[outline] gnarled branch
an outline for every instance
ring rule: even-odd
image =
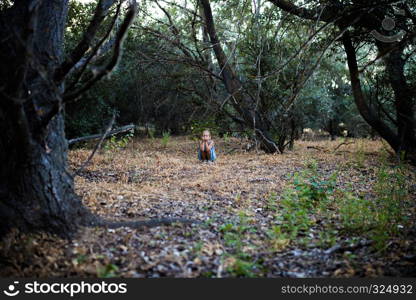
[[[82,58],[91,46],[92,43],[102,23],[107,15],[109,10],[116,0],[100,0],[96,8],[95,13],[87,29],[84,34],[82,39],[69,56],[60,66],[55,72],[54,77],[55,82],[62,82],[71,70]]]
[[[117,64],[121,56],[122,46],[123,42],[128,30],[136,15],[137,11],[137,6],[136,1],[133,1],[119,30],[116,35],[115,44],[113,54],[110,60],[106,66],[100,68],[96,67],[95,74],[84,86],[73,92],[65,93],[63,97],[63,102],[66,103],[76,100],[79,96],[89,89],[98,81],[105,76],[111,73],[114,68]]]

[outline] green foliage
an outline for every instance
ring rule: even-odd
[[[282,241],[292,241],[306,235],[311,228],[316,225],[314,220],[318,218],[328,220],[323,223],[326,224],[319,236],[319,245],[332,245],[337,241],[338,230],[348,235],[365,237],[374,241],[374,245],[377,250],[385,250],[389,240],[400,233],[400,229],[408,225],[405,208],[408,197],[408,183],[404,166],[392,168],[384,164],[379,168],[373,194],[358,196],[347,190],[336,189],[337,174],[332,174],[328,179],[324,179],[319,175],[316,163],[312,161],[307,164],[308,168],[302,172],[294,174],[292,185],[286,189],[280,202],[279,208],[272,207],[277,214],[277,219],[280,224],[268,232],[271,239]],[[339,219],[341,227],[339,228],[332,222],[327,222],[336,215]],[[276,201],[267,200],[275,205]]]
[[[110,137],[105,143],[103,148],[106,150],[111,151],[118,149],[122,149],[127,147],[127,146],[132,140],[134,136],[134,132],[132,131],[120,137],[114,136]]]
[[[195,1],[185,2],[183,8],[173,1],[161,4],[170,16],[153,14],[155,6],[150,0],[140,4],[143,14],[130,30],[126,39],[122,59],[110,77],[101,81],[82,97],[81,101],[68,109],[66,130],[69,138],[99,132],[107,115],[107,108],[120,110],[119,122],[123,124],[133,123],[138,125],[153,124],[158,134],[169,129],[174,134],[191,133],[197,139],[204,128],[211,128],[212,134],[222,136],[228,132],[250,130],[252,126],[235,121],[242,117],[233,105],[228,93],[222,83],[209,75],[204,69],[218,75],[221,71],[209,52],[206,42],[198,33],[200,22],[195,22],[193,11],[197,10]],[[256,108],[267,120],[270,135],[282,151],[293,137],[299,137],[303,128],[323,129],[339,136],[345,128],[350,136],[361,137],[369,134],[369,127],[359,114],[352,96],[348,71],[343,50],[335,45],[327,48],[334,36],[329,28],[315,33],[314,24],[284,14],[266,1],[258,1],[253,5],[236,1],[212,2],[213,12],[219,38],[222,43],[230,64],[234,68],[246,91],[257,99]],[[374,105],[375,111],[387,125],[396,126],[389,116],[396,115],[391,85],[386,84],[386,74],[378,64],[370,64],[367,72],[363,72],[363,93]],[[68,20],[65,35],[65,53],[70,53],[80,40],[93,14],[96,2],[87,3],[71,0],[69,4]],[[363,60],[362,64],[366,65],[376,53],[369,45],[364,45],[358,51]],[[410,80],[409,85],[414,87],[415,55],[410,55],[405,70]],[[104,20],[96,40],[102,37],[111,21],[110,16]],[[93,74],[88,68],[77,87],[90,79]],[[178,44],[167,37],[171,36],[173,27],[177,32]],[[317,69],[313,69],[325,49],[327,54],[322,57]],[[100,65],[108,56],[94,63]],[[8,0],[4,4],[7,8],[12,2]]]
[[[253,227],[249,225],[250,221],[244,212],[240,212],[239,217],[236,223],[228,223],[221,226],[219,231],[222,233],[225,246],[228,248],[228,252],[223,256],[234,261],[227,269],[232,275],[239,277],[253,277],[258,276],[259,266],[256,262],[253,262],[250,256],[244,251],[244,247],[250,246],[245,240],[245,235],[252,233],[257,230]]]
[[[371,212],[371,202],[361,197],[354,196],[351,192],[345,192],[339,202],[339,208],[341,219],[343,226],[344,230],[351,232],[358,232],[356,231],[364,232],[372,228],[373,224],[373,220]]]
[[[277,194],[274,192],[272,192],[267,198],[267,207],[266,205],[267,210],[273,211],[276,212],[278,208],[277,198]]]
[[[405,173],[405,168],[401,166],[392,169],[388,168],[384,165],[379,170],[377,174],[377,181],[375,187],[375,198],[366,199],[362,197],[355,196],[351,193],[345,193],[339,209],[344,229],[357,234],[362,234],[375,241],[375,247],[379,250],[385,250],[391,238],[400,234],[400,228],[404,228],[408,222],[405,209],[408,198],[408,185]]]
[[[230,135],[228,133],[224,133],[223,135],[223,139],[225,143],[228,143],[230,139]]]
[[[170,140],[171,136],[169,131],[165,131],[167,132],[163,132],[162,135],[161,143],[164,148],[167,148],[168,144]]]
[[[234,224],[232,223],[228,223],[221,226],[219,231],[223,233],[224,240],[226,245],[230,247],[234,248],[235,252],[240,253],[242,249],[243,245],[243,239],[245,234],[253,231],[254,229],[249,226],[247,217],[244,213],[240,213],[238,223]]]
[[[199,254],[202,249],[203,245],[203,242],[199,241],[198,242],[197,241],[193,247],[193,251],[195,254]]]
[[[211,136],[215,136],[218,135],[220,129],[217,124],[214,118],[208,118],[210,119],[202,120],[195,120],[191,122],[190,128],[192,136],[196,139],[200,139],[203,131],[205,130],[209,130],[211,134]]]
[[[257,268],[257,264],[253,262],[244,260],[242,259],[236,259],[232,266],[228,267],[227,271],[229,271],[233,276],[240,277],[246,277],[250,278],[259,276],[253,271]]]
[[[382,162],[382,166],[377,171],[377,179],[374,186],[374,190],[360,197],[345,188],[339,188],[338,172],[328,175],[323,175],[316,160],[308,160],[305,164],[305,169],[294,174],[290,184],[280,197],[275,193],[270,193],[267,198],[267,207],[269,211],[275,214],[275,224],[260,234],[264,236],[271,252],[280,252],[291,246],[308,248],[315,247],[326,249],[345,242],[354,245],[365,239],[373,241],[374,249],[380,251],[386,250],[390,241],[401,234],[401,228],[412,226],[406,216],[406,202],[408,198],[408,181],[406,175],[408,171],[404,166],[392,167]],[[245,212],[241,211],[236,219],[219,226],[219,231],[226,250],[222,257],[222,263],[227,266],[226,270],[231,275],[237,277],[262,277],[267,271],[258,257],[254,254],[257,246],[249,243],[252,233],[258,232],[254,222]],[[350,261],[355,259],[354,254],[345,253],[345,257]],[[194,247],[200,249],[201,245]],[[208,226],[212,226],[212,222]]]
[[[93,99],[87,94],[83,100],[83,104],[77,102],[72,105],[66,107],[65,119],[66,127],[66,136],[69,138],[73,138],[95,134],[99,133],[108,123],[112,116],[114,109],[100,97]]]
[[[103,267],[98,268],[97,272],[97,276],[100,278],[109,278],[116,277],[119,275],[117,274],[119,269],[116,265],[110,263]]]
[[[293,177],[293,185],[285,190],[280,205],[279,213],[277,217],[278,221],[282,224],[279,230],[288,235],[289,239],[295,239],[299,234],[307,232],[314,224],[314,216],[321,211],[325,211],[328,204],[332,199],[336,183],[336,174],[331,175],[327,180],[321,178],[318,173],[316,161],[307,162],[307,169],[300,173],[295,173]]]
[[[148,131],[149,136],[153,141],[155,138],[155,129],[153,128],[149,128]]]

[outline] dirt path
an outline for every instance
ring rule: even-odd
[[[403,238],[392,240],[389,252],[376,253],[368,239],[357,237],[353,239],[341,233],[334,238],[326,240],[325,231],[318,221],[303,237],[300,233],[296,239],[287,240],[272,231],[279,222],[276,218],[280,208],[271,209],[271,205],[278,204],[291,180],[290,176],[302,170],[311,161],[316,162],[320,175],[326,177],[338,170],[337,188],[344,189],[351,184],[357,193],[371,191],[383,146],[380,142],[360,142],[340,148],[338,152],[333,151],[340,142],[300,142],[294,151],[284,155],[268,155],[235,151],[231,154],[225,154],[239,145],[236,140],[218,142],[219,161],[212,165],[197,163],[194,143],[186,138],[173,138],[165,149],[158,140],[134,141],[128,148],[114,151],[106,151],[95,156],[92,163],[76,180],[76,187],[84,202],[92,211],[108,219],[145,220],[156,218],[183,218],[201,221],[202,224],[185,225],[181,224],[135,229],[124,227],[115,229],[97,228],[83,228],[76,239],[69,242],[44,234],[26,236],[18,235],[10,238],[10,245],[2,247],[3,251],[18,250],[20,254],[11,259],[12,265],[7,265],[1,273],[19,276],[67,276],[190,277],[206,276],[213,277],[241,276],[290,277],[379,276],[415,276],[415,236],[411,232]],[[75,150],[70,153],[71,168],[76,169],[90,153],[86,150]],[[27,243],[17,243],[25,238]]]

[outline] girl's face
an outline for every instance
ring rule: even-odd
[[[210,138],[210,133],[208,132],[203,132],[202,139],[202,140],[206,141],[210,140],[211,136]]]

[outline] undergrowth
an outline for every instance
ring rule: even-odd
[[[408,171],[404,165],[392,167],[383,162],[377,171],[376,181],[372,190],[363,195],[358,195],[353,190],[339,187],[337,183],[339,173],[335,172],[325,178],[320,172],[316,161],[308,161],[303,171],[293,174],[290,185],[286,188],[280,198],[276,193],[271,193],[268,199],[266,208],[275,215],[275,225],[271,225],[265,234],[271,252],[281,252],[289,247],[320,248],[329,248],[342,241],[355,242],[366,239],[372,242],[368,243],[377,251],[382,252],[387,250],[391,240],[404,234],[403,228],[408,228],[410,220],[406,214],[406,205],[408,198],[409,182],[406,175]],[[260,262],[251,254],[247,254],[244,249],[248,246],[245,242],[247,235],[258,230],[250,223],[249,218],[241,212],[237,222],[224,224],[220,229],[225,246],[228,251],[224,254],[225,258],[232,262],[227,269],[233,276],[247,277],[262,276],[263,269]]]

